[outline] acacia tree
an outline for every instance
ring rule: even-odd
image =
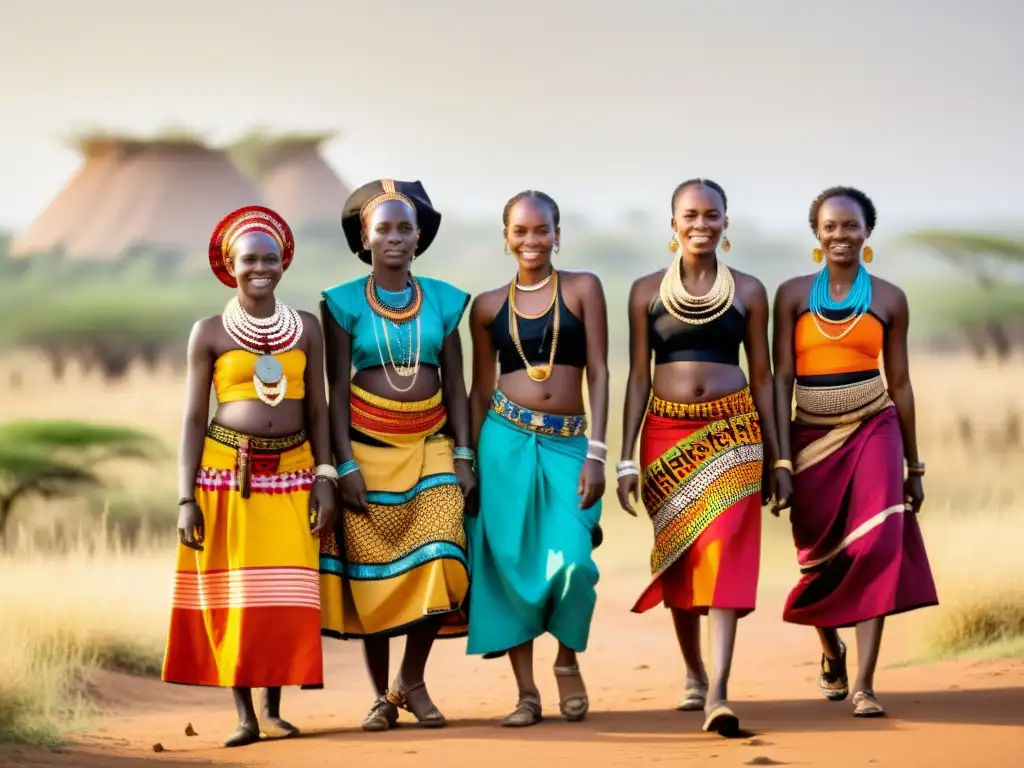
[[[102,463],[116,459],[133,459],[151,462],[166,453],[157,440],[144,432],[128,427],[100,425],[74,421],[20,421],[0,426],[0,541],[6,541],[7,527],[16,503],[33,494],[48,499],[72,497],[91,488],[103,487],[106,483],[97,470]]]
[[[1013,238],[968,231],[926,230],[909,234],[903,239],[907,244],[932,251],[971,277],[983,291],[994,296],[996,290],[1009,282],[1015,282],[1024,276],[1024,242]],[[1012,352],[1012,343],[1005,318],[1000,315],[998,303],[993,301],[986,305],[980,327],[976,329],[984,334],[999,360],[1005,362]],[[971,337],[973,329],[969,328],[966,333]],[[985,350],[981,345],[980,352]]]

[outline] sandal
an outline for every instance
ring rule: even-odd
[[[239,726],[235,733],[230,736],[224,743],[224,748],[232,748],[250,745],[259,742],[260,738],[259,727],[252,727],[244,724]]]
[[[677,711],[701,711],[705,709],[707,697],[708,687],[706,682],[701,683],[691,682],[688,681],[689,684],[682,697],[676,707]]]
[[[739,719],[726,703],[722,702],[716,705],[709,710],[702,728],[703,732],[714,732],[726,738],[735,738],[740,735],[739,724]]]
[[[554,666],[554,673],[558,684],[560,696],[559,709],[564,718],[570,722],[579,722],[585,718],[589,709],[589,701],[578,663],[567,667]],[[565,696],[562,690],[562,680],[575,679],[584,692]]]
[[[528,727],[541,722],[543,718],[540,698],[538,694],[530,693],[521,695],[514,710],[502,722],[502,727]]]
[[[819,679],[819,689],[826,699],[832,701],[842,701],[849,695],[849,685],[846,661],[847,653],[846,645],[840,641],[840,659],[831,661],[823,652],[821,659],[821,671]]]
[[[396,726],[398,721],[398,709],[383,695],[377,697],[362,724],[362,731],[386,731]]]
[[[854,713],[854,717],[867,718],[886,717],[886,711],[877,700],[872,691],[858,691],[853,695]]]
[[[414,715],[421,726],[431,728],[436,728],[446,726],[446,720],[444,716],[433,703],[426,691],[425,681],[421,681],[408,688],[403,688],[396,680],[385,695],[389,703],[396,707],[407,711]],[[420,704],[414,704],[409,695],[422,691],[422,697],[416,697]]]

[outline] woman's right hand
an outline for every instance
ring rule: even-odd
[[[205,522],[203,513],[196,501],[193,500],[179,506],[178,528],[179,540],[182,545],[197,551],[203,551],[203,544],[205,537]]]
[[[621,507],[632,516],[636,517],[637,513],[633,507],[630,498],[635,502],[639,501],[639,479],[637,475],[633,474],[628,474],[618,478],[617,489],[617,495]]]
[[[342,510],[339,510],[339,515],[345,508],[359,514],[365,514],[369,511],[365,481],[360,471],[356,470],[345,475],[337,480],[342,503]]]

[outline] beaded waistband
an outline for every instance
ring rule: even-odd
[[[350,384],[350,400],[354,398],[375,408],[396,413],[418,413],[434,409],[443,404],[442,394],[440,390],[431,397],[425,400],[415,401],[398,401],[375,394],[361,388],[354,384]]]
[[[206,435],[215,441],[233,448],[238,449],[242,439],[248,439],[250,450],[254,452],[278,453],[297,448],[307,441],[307,436],[304,429],[293,435],[277,437],[262,437],[250,436],[215,423],[210,423]]]
[[[756,411],[749,387],[745,387],[736,392],[708,402],[688,404],[684,403],[677,403],[659,398],[652,393],[648,406],[648,413],[661,417],[681,420],[708,421],[749,414]]]
[[[574,437],[585,434],[588,424],[586,415],[574,415],[568,416],[543,413],[524,408],[511,401],[497,389],[493,394],[490,408],[496,414],[519,426],[538,433],[566,437]]]
[[[812,416],[836,416],[855,412],[886,396],[887,390],[880,375],[864,381],[843,385],[820,387],[813,387],[800,385],[796,385],[796,406],[799,413]]]

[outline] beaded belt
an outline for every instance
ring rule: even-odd
[[[279,466],[281,453],[304,445],[307,439],[304,430],[289,436],[267,438],[247,435],[211,422],[207,431],[208,438],[237,450],[236,467],[236,488],[244,499],[249,499],[253,472],[261,474],[277,474]]]
[[[796,386],[796,404],[798,412],[810,416],[835,416],[851,413],[860,410],[888,394],[880,375],[865,381],[844,385],[822,387]]]
[[[215,423],[210,423],[206,435],[215,441],[230,447],[237,449],[247,442],[248,448],[253,451],[272,453],[278,453],[296,448],[300,446],[308,440],[304,429],[293,435],[272,438],[250,436]]]
[[[496,414],[521,427],[543,434],[567,437],[573,437],[585,434],[588,425],[586,415],[573,415],[569,416],[549,414],[531,410],[522,407],[513,402],[500,392],[496,390],[493,395],[490,408]]]
[[[756,411],[748,386],[743,389],[711,401],[690,404],[668,401],[651,394],[648,406],[648,412],[653,415],[665,418],[693,421],[709,421],[747,414]]]

